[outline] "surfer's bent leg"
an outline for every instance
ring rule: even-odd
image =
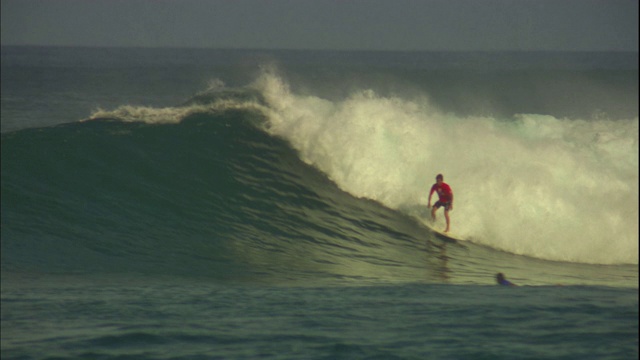
[[[444,214],[446,221],[446,228],[444,232],[448,232],[450,228],[450,219],[449,215],[450,205],[447,203],[444,208]]]

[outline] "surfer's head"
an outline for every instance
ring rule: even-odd
[[[505,280],[503,273],[500,273],[496,274],[496,281],[497,279],[498,283],[500,283]]]
[[[442,174],[438,174],[436,177],[436,181],[441,180],[441,181],[443,180],[443,176]]]

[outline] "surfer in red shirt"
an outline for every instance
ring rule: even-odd
[[[437,192],[439,199],[434,205],[431,211],[431,215],[434,222],[436,219],[436,212],[440,207],[444,207],[444,213],[446,221],[446,228],[443,232],[448,232],[450,227],[449,211],[453,209],[453,193],[451,187],[447,184],[443,182],[443,175],[439,173],[436,177],[436,183],[432,186],[429,194],[428,203],[428,207],[431,207],[431,199],[434,192]]]

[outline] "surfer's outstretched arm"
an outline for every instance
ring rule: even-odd
[[[435,223],[436,217],[435,213],[437,209],[437,207],[435,206],[432,207],[431,202],[432,196],[435,191],[435,187],[433,185],[432,187],[429,194],[428,201],[428,208],[431,208],[431,218]]]
[[[435,190],[435,189],[436,188],[432,187],[429,194],[428,199],[428,207],[431,208],[431,202],[432,196]]]

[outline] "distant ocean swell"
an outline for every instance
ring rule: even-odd
[[[425,96],[404,97],[382,96],[366,89],[337,100],[293,93],[282,76],[267,70],[248,87],[231,89],[217,82],[182,106],[162,108],[123,106],[113,110],[98,110],[86,121],[48,128],[25,130],[2,134],[2,238],[21,238],[3,245],[3,268],[32,269],[56,268],[60,271],[94,271],[118,267],[141,272],[166,272],[242,278],[266,271],[312,278],[319,274],[339,278],[401,278],[424,268],[424,257],[416,255],[416,249],[424,250],[424,228],[418,224],[426,218],[427,191],[436,173],[443,173],[455,191],[456,201],[452,215],[454,232],[494,249],[546,260],[596,264],[638,264],[638,120],[565,120],[546,115],[524,114],[508,119],[457,116],[439,111]],[[435,259],[430,277],[445,276]],[[436,260],[439,249],[427,248]]]

